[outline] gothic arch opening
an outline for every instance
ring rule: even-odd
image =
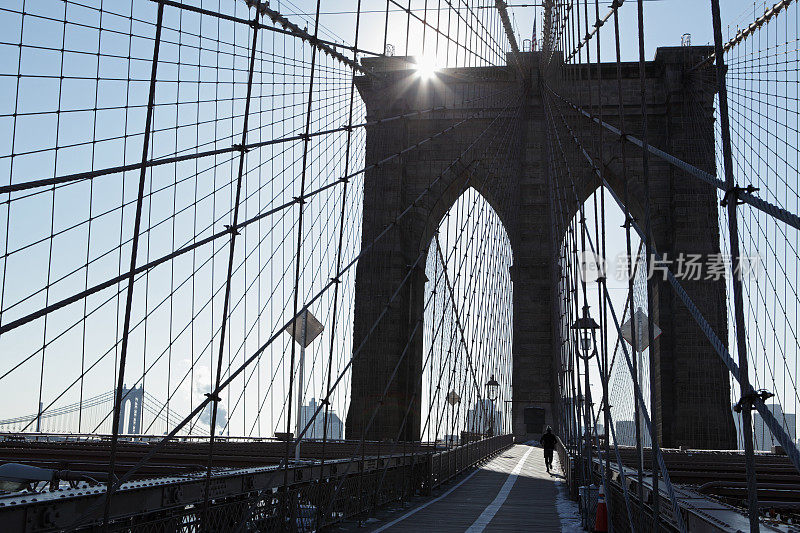
[[[589,406],[591,431],[598,436],[607,434],[603,414],[603,392],[600,365],[609,365],[608,394],[611,407],[611,419],[618,445],[635,445],[635,413],[632,377],[610,309],[611,304],[621,325],[630,319],[629,294],[629,267],[633,269],[633,292],[634,308],[640,308],[647,314],[647,270],[639,236],[631,229],[629,253],[625,225],[625,214],[613,199],[608,189],[596,188],[581,198],[582,204],[573,203],[571,211],[554,209],[557,224],[564,228],[559,241],[557,269],[560,275],[556,292],[556,302],[560,319],[558,326],[562,343],[558,352],[560,369],[559,400],[564,406],[563,413],[576,413],[570,406],[580,404],[579,416],[560,424],[574,442],[584,431],[587,419],[579,419]],[[625,344],[631,364],[635,364],[636,377],[651,418],[649,348],[642,349],[635,359],[630,344]],[[590,318],[607,328],[605,337],[599,329],[588,346],[584,345],[579,332],[571,327],[582,315],[586,304]],[[605,277],[609,303],[605,298],[598,280]],[[651,442],[641,422],[642,434],[645,447]]]
[[[661,256],[647,258],[637,233],[631,228],[631,245],[628,251],[624,226],[627,221],[611,194],[623,195],[619,175],[609,171],[605,174],[613,189],[593,189],[588,179],[576,203],[561,202],[567,208],[555,213],[561,227],[558,256],[561,277],[558,293],[562,345],[557,356],[561,365],[560,400],[566,407],[578,401],[584,414],[588,402],[593,419],[603,424],[601,379],[596,355],[587,362],[577,355],[586,356],[577,333],[569,327],[583,314],[583,306],[588,304],[592,319],[606,322],[607,337],[597,339],[596,347],[601,356],[605,345],[609,370],[608,389],[612,425],[618,445],[636,444],[636,402],[631,392],[638,381],[646,410],[662,446],[728,447],[731,441],[733,425],[729,414],[730,390],[727,376],[711,346],[667,279],[667,268],[680,278],[680,263],[688,253],[710,257],[719,252],[713,192],[697,191],[690,197],[696,202],[694,218],[708,219],[702,224],[692,223],[679,201],[663,202],[659,196],[651,196],[651,239]],[[724,281],[681,278],[679,282],[722,336],[727,333],[723,307],[714,304],[724,301]],[[619,325],[624,325],[633,314],[642,313],[643,317],[634,319],[637,343],[642,350],[633,350],[629,341],[620,339],[610,310],[603,315],[605,297],[600,291],[598,276],[604,276]],[[633,219],[646,231],[646,221],[641,184],[634,175],[628,194]],[[564,423],[572,426],[573,438],[583,433],[587,422],[576,419]],[[650,446],[649,430],[645,427],[644,414],[638,417],[643,446]],[[658,331],[649,347],[648,325],[651,321]],[[629,300],[628,277],[632,266],[632,306]],[[703,401],[689,401],[688,390],[703,397]],[[606,427],[598,427],[597,435],[605,435]],[[682,184],[674,181],[670,186],[677,188]],[[568,302],[564,295],[572,291]],[[622,348],[627,347],[628,361]]]
[[[513,286],[511,276],[513,257],[510,238],[498,214],[479,191],[471,187],[458,197],[442,218],[429,240],[425,270],[421,387],[420,435],[424,441],[442,441],[452,444],[482,435],[511,433],[511,398],[513,327]]]

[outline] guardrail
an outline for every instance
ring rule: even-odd
[[[451,479],[468,468],[473,467],[497,453],[507,448],[513,444],[513,435],[502,435],[473,442],[442,452],[432,454],[430,471],[431,475],[430,486],[434,488]]]
[[[13,462],[46,468],[63,469],[97,472],[107,471],[110,454],[110,440],[4,440],[0,439],[0,463]],[[139,469],[131,480],[175,475],[205,468],[208,462],[209,447],[208,440],[170,440]],[[357,441],[334,441],[304,440],[300,448],[302,460],[320,460],[345,459],[364,456],[385,456],[403,452],[430,453],[437,451],[435,444],[426,442],[410,443],[404,447],[393,442]],[[247,468],[281,464],[287,453],[287,441],[269,440],[250,441],[230,439],[214,443],[214,467]],[[121,439],[117,447],[117,475],[123,475],[157,445],[158,441],[136,441]],[[289,442],[289,457],[294,457],[294,443]]]
[[[569,492],[570,498],[574,500],[578,500],[578,486],[579,484],[576,479],[576,462],[564,444],[560,437],[556,437],[557,442],[555,450],[558,456]]]
[[[700,531],[712,533],[736,533],[749,530],[749,519],[739,510],[714,499],[708,498],[689,485],[674,484],[674,490],[679,509],[688,531]],[[635,469],[623,466],[635,527],[645,530],[652,527],[653,519],[653,498],[660,497],[659,514],[659,530],[679,532],[676,518],[666,491],[660,490],[657,496],[654,491],[651,476],[648,471],[642,481],[643,502],[638,498],[639,488]],[[629,532],[631,522],[627,516],[619,465],[613,460],[610,465],[612,478],[608,484],[609,493],[607,498],[611,518],[615,532]],[[593,474],[594,482],[599,484],[601,480],[600,460],[596,456],[593,460]],[[777,532],[782,530],[762,522],[761,530],[767,532]]]
[[[512,436],[497,436],[443,451],[366,457],[362,460],[343,459],[294,465],[287,468],[275,466],[219,471],[212,474],[208,507],[204,507],[205,493],[205,472],[133,481],[123,484],[111,499],[109,531],[123,531],[132,533],[198,531],[270,531],[279,530],[312,531],[369,511],[389,502],[424,493],[513,444]],[[45,532],[66,530],[94,531],[102,521],[104,486],[82,486],[78,488],[0,497],[0,523],[5,531]]]
[[[112,435],[103,433],[86,433],[18,432],[0,431],[0,442],[106,442],[112,440]],[[220,435],[215,437],[215,443],[227,442],[234,443],[282,443],[286,441],[277,437],[253,437]],[[119,442],[161,442],[166,436],[162,434],[119,434]],[[207,435],[185,435],[179,434],[167,440],[174,443],[206,443],[211,438]],[[327,438],[325,442],[329,445],[333,443],[345,443],[349,444],[361,442],[352,440]],[[436,443],[424,441],[414,443],[415,446],[433,447]],[[322,443],[322,439],[312,438],[304,438],[302,443]],[[371,444],[387,446],[386,441],[374,441],[366,440],[365,444]]]

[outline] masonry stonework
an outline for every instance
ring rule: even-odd
[[[419,440],[421,427],[422,327],[426,255],[431,239],[449,209],[469,186],[479,191],[496,211],[509,236],[513,253],[513,431],[521,440],[538,436],[527,433],[523,418],[524,407],[543,407],[550,425],[558,408],[558,329],[553,323],[554,240],[564,239],[564,224],[551,219],[548,164],[544,87],[565,82],[540,77],[538,52],[523,54],[526,63],[520,71],[511,67],[479,67],[442,70],[433,81],[421,79],[406,58],[371,58],[362,62],[379,76],[357,78],[357,88],[366,105],[368,122],[377,122],[367,128],[366,165],[387,161],[365,173],[363,197],[362,257],[356,270],[351,401],[346,423],[346,437],[374,440]],[[652,409],[663,447],[724,448],[735,447],[728,374],[702,332],[667,283],[654,280],[655,319],[663,331],[654,348],[656,386]],[[706,47],[659,48],[655,60],[646,64],[649,143],[709,172],[714,172],[713,94],[690,68],[709,51]],[[719,253],[716,190],[651,156],[650,176],[652,235],[660,253]],[[599,100],[607,121],[616,125],[619,98],[623,99],[627,132],[641,136],[639,73],[637,64],[623,64],[622,95],[617,89],[616,64],[602,65],[599,96],[596,90],[597,80],[568,74],[573,65],[561,70],[574,86],[568,91],[582,107]],[[724,281],[697,281],[683,285],[722,340],[727,338]],[[596,176],[576,149],[569,156],[575,194],[566,209],[573,214],[599,185]],[[629,205],[634,218],[645,220],[641,150],[627,145]],[[612,189],[622,196],[622,174],[619,138],[604,134],[602,166]],[[596,134],[589,121],[572,118],[573,127],[581,128],[579,137],[588,144]]]

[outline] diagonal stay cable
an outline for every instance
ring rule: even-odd
[[[457,127],[481,115],[483,111],[479,110],[464,119],[414,144],[375,163],[342,177],[294,199],[252,217],[235,225],[229,226],[225,229],[140,266],[133,270],[133,274],[137,275],[184,254],[201,247],[215,240],[247,227],[253,223],[292,206],[303,202],[315,196],[371,169],[376,168],[437,138],[448,133]],[[127,279],[130,273],[125,273],[61,300],[41,309],[0,326],[0,335],[93,294]]]
[[[723,181],[712,174],[696,167],[668,153],[648,144],[647,148],[648,152],[681,170],[715,187],[723,192],[727,190]],[[796,229],[800,229],[800,217],[780,207],[770,203],[745,191],[741,191],[738,195],[738,199],[788,224]],[[610,132],[638,147],[643,148],[643,142],[636,137],[622,131],[614,126],[602,120],[562,97],[545,84],[545,86],[551,93],[587,118],[601,125]]]
[[[459,338],[464,348],[469,369],[471,372],[473,384],[475,386],[478,396],[478,400],[485,411],[486,407],[482,401],[482,388],[478,382],[469,347],[466,342],[464,330],[458,312],[458,306],[455,297],[452,284],[451,285],[447,271],[445,259],[441,251],[441,246],[438,234],[435,234],[435,240],[437,244],[436,249],[439,258],[445,266],[443,269],[444,278],[450,299],[453,306],[453,311],[456,323],[460,333]]]
[[[379,322],[389,309],[392,303],[402,287],[410,277],[412,268],[409,271],[400,283],[398,288],[384,307],[378,318],[354,352],[349,362],[341,372],[338,378],[331,386],[328,391],[324,400],[329,400],[330,396],[349,368],[352,364],[356,357],[366,345],[367,341],[377,327]],[[446,173],[458,163],[462,160],[463,154],[470,150],[477,142],[489,129],[508,108],[511,104],[502,110],[489,126],[464,150],[460,156],[455,160],[419,195],[417,200],[402,213],[403,214],[426,194],[441,178]],[[315,412],[311,415],[308,423],[296,440],[297,443],[307,431],[318,414],[324,408],[324,402],[321,401]],[[416,258],[415,265],[421,260],[421,255]]]
[[[654,453],[665,482],[668,495],[673,507],[674,515],[679,524],[681,531],[687,531],[677,500],[663,456],[659,447],[655,446]],[[587,159],[594,172],[605,186],[609,189],[613,197],[619,202],[618,197],[610,188],[605,179],[568,124],[566,120],[559,110],[559,114],[562,122],[572,136],[577,147]],[[647,430],[652,434],[652,427],[647,408],[645,404],[640,386],[637,381],[633,379],[634,391],[642,413]],[[603,292],[606,301],[611,307],[611,312],[617,332],[621,337],[622,333],[615,310],[611,304],[607,287],[603,284]],[[591,234],[585,229],[585,217],[581,215],[583,231],[592,252],[596,254],[595,247],[591,238]],[[622,343],[623,351],[632,377],[635,373],[626,346]],[[574,180],[571,182],[572,190],[576,201],[580,205],[581,213],[583,209],[576,192]],[[547,107],[551,121],[554,121],[551,105],[547,101]],[[644,232],[632,221],[632,222],[644,241]],[[562,155],[567,165],[567,160],[562,148]],[[555,123],[551,127],[555,132]],[[624,207],[620,202],[620,206],[624,211]],[[651,247],[655,253],[655,248]]]
[[[665,267],[668,280],[676,293],[686,307],[730,372],[739,383],[744,395],[749,395],[755,392],[750,382],[742,383],[738,365],[732,358],[726,347],[713,330],[711,326],[669,268]],[[753,404],[774,436],[785,450],[796,470],[800,473],[800,452],[782,426],[760,398],[755,398]],[[593,170],[600,178],[605,186],[621,209],[625,208],[621,200],[602,175],[596,166],[590,154],[582,147],[569,126],[564,119],[564,124],[569,131]],[[631,225],[643,240],[645,233],[635,221],[631,221]],[[653,244],[654,261],[662,261],[662,257]]]
[[[174,437],[184,426],[201,413],[210,402],[231,383],[277,339],[281,334],[288,327],[328,291],[344,273],[350,270],[365,255],[374,247],[376,243],[397,226],[431,191],[433,187],[449,173],[453,172],[456,165],[461,163],[464,156],[506,111],[508,106],[500,110],[495,118],[472,142],[464,151],[460,154],[390,223],[381,231],[348,263],[299,309],[298,313],[283,324],[249,357],[233,372],[202,400],[188,415],[157,443],[135,464],[110,487],[111,491],[115,491],[143,466]],[[88,507],[73,523],[69,528],[74,528],[96,512],[108,497],[108,491],[106,496]],[[357,350],[331,386],[331,390],[335,389],[352,366]],[[371,334],[385,315],[388,309],[386,306],[376,320],[367,336]],[[320,403],[312,418],[324,407],[324,403]],[[310,423],[296,439],[299,440],[308,429]],[[330,390],[325,399],[329,400]]]
[[[134,170],[139,170],[143,167],[153,167],[220,155],[228,153],[241,152],[242,145],[235,144],[230,147],[210,150],[200,152],[146,160],[147,161],[83,172],[34,180],[6,185],[0,187],[0,194],[15,192],[91,179],[107,175],[121,173]],[[312,132],[305,134],[297,134],[264,141],[248,143],[244,145],[245,151],[277,144],[296,141],[321,136],[384,124],[388,122],[415,117],[436,112],[463,109],[464,104],[477,102],[493,96],[504,91],[499,91],[450,105],[443,105],[367,121],[361,123]]]

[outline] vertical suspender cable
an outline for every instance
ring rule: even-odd
[[[620,142],[620,150],[623,173],[623,199],[625,206],[625,216],[626,250],[628,261],[628,308],[631,314],[631,340],[634,366],[638,366],[638,335],[636,331],[637,323],[633,318],[635,309],[634,300],[634,271],[636,264],[633,260],[631,241],[631,228],[632,216],[630,212],[629,193],[628,183],[629,179],[625,142]],[[615,0],[614,12],[615,46],[617,73],[617,83],[619,126],[622,132],[625,133],[625,117],[622,84],[620,38],[618,10],[621,5],[621,0]],[[643,468],[642,459],[641,420],[638,402],[634,402],[634,410],[636,449],[637,490],[640,503],[643,497]],[[634,378],[638,375],[634,367]]]
[[[637,0],[638,11],[639,80],[640,84],[640,98],[642,118],[642,175],[644,183],[645,223],[646,227],[645,232],[646,253],[645,264],[649,273],[653,252],[651,220],[650,191],[647,106],[646,97],[646,82],[644,37],[643,0]],[[659,466],[657,461],[659,445],[658,441],[657,426],[654,422],[651,427],[651,452],[652,492],[653,530],[658,530],[660,519]],[[655,385],[654,326],[653,319],[654,297],[652,284],[647,283],[648,307],[648,335],[650,378],[651,411],[655,414]],[[631,318],[635,317],[635,310],[631,308]]]
[[[331,338],[329,348],[329,357],[325,391],[328,395],[332,392],[330,388],[331,384],[334,346],[336,339],[335,335],[338,315],[338,301],[341,279],[336,278],[333,296],[333,305],[331,319]],[[344,175],[348,176],[351,152],[353,114],[356,70],[354,66],[351,77],[348,117],[348,128],[346,134],[345,160]],[[335,275],[338,276],[341,268],[348,188],[348,182],[344,182],[342,193],[342,201],[335,269]],[[326,400],[323,417],[323,427],[321,461],[321,466],[324,465],[325,459],[330,402]],[[361,16],[361,0],[358,0],[354,41],[353,62],[357,62],[357,53]],[[317,513],[317,530],[321,527],[323,518],[322,516],[325,506],[318,506]],[[322,482],[324,469],[320,467],[320,482]]]
[[[602,390],[602,398],[605,435],[605,459],[603,485],[604,483],[605,494],[609,495],[609,484],[611,480],[610,459],[610,436],[609,428],[611,420],[608,392],[608,383],[609,377],[607,337],[608,333],[606,301],[601,297],[607,278],[606,271],[600,271],[597,281],[598,285],[598,301],[600,305],[600,353],[598,361]],[[603,120],[601,49],[600,34],[601,24],[599,10],[599,0],[595,0],[595,15],[597,31],[596,39],[597,101],[597,114],[601,121]],[[602,183],[600,183],[600,222],[595,221],[595,231],[600,233],[601,241],[598,243],[602,264],[606,265],[605,191]],[[603,162],[604,147],[603,128],[599,126],[598,130],[599,162]],[[613,507],[613,499],[607,498],[609,508]],[[613,532],[613,521],[609,521],[609,529]],[[596,204],[594,209],[597,216]]]
[[[104,505],[103,526],[104,531],[108,531],[108,520],[115,476],[115,468],[116,456],[119,433],[119,424],[126,359],[129,337],[136,264],[140,232],[144,190],[147,168],[144,164],[148,157],[150,142],[150,136],[155,97],[157,67],[160,47],[164,5],[159,2],[157,10],[157,16],[148,101],[144,131],[142,154],[142,166],[140,172],[132,242],[126,301],[122,339],[113,415],[112,420],[112,436],[109,461],[109,474]]]
[[[312,54],[310,68],[310,74],[308,90],[308,99],[306,108],[305,133],[303,140],[302,168],[299,194],[296,198],[303,199],[305,192],[305,188],[308,166],[309,137],[313,104],[313,96],[317,50],[317,46],[312,46]],[[298,317],[300,290],[300,279],[302,262],[303,226],[304,203],[300,200],[298,207],[297,239],[295,261],[295,272],[293,302],[293,316]],[[292,398],[294,381],[292,378],[294,373],[296,354],[296,343],[292,341],[289,372],[289,386],[287,398],[286,434],[290,434],[292,413]],[[285,492],[285,505],[289,506],[288,477],[289,450],[292,439],[286,438],[285,442],[283,487]],[[314,27],[314,45],[318,35],[320,14],[320,0],[317,0]],[[302,396],[302,390],[298,390],[297,394]],[[303,309],[307,313],[309,309]],[[285,516],[291,516],[290,512]]]
[[[244,171],[249,116],[258,34],[260,12],[257,8],[251,26],[253,31],[250,54],[250,60],[241,138],[239,162],[233,211],[233,217],[230,227],[230,239],[228,263],[225,292],[220,330],[220,337],[214,389],[205,395],[210,399],[211,413],[211,421],[209,433],[208,464],[206,472],[203,508],[203,526],[207,526],[211,474],[213,462],[213,452],[218,411],[218,406],[220,399],[217,392],[220,388],[227,322],[229,309],[234,260],[238,221],[241,199],[242,180]]]
[[[719,107],[726,193],[731,195],[727,204],[730,247],[732,258],[732,280],[737,348],[738,352],[740,392],[744,398],[752,393],[749,383],[745,323],[743,307],[742,285],[740,275],[740,251],[738,231],[736,187],[734,182],[727,91],[725,79],[726,71],[723,53],[719,0],[711,0],[712,15],[714,30],[716,73],[718,88]],[[759,522],[756,475],[753,444],[751,403],[741,402],[742,427],[744,439],[748,502],[748,512],[751,532],[759,532]]]

